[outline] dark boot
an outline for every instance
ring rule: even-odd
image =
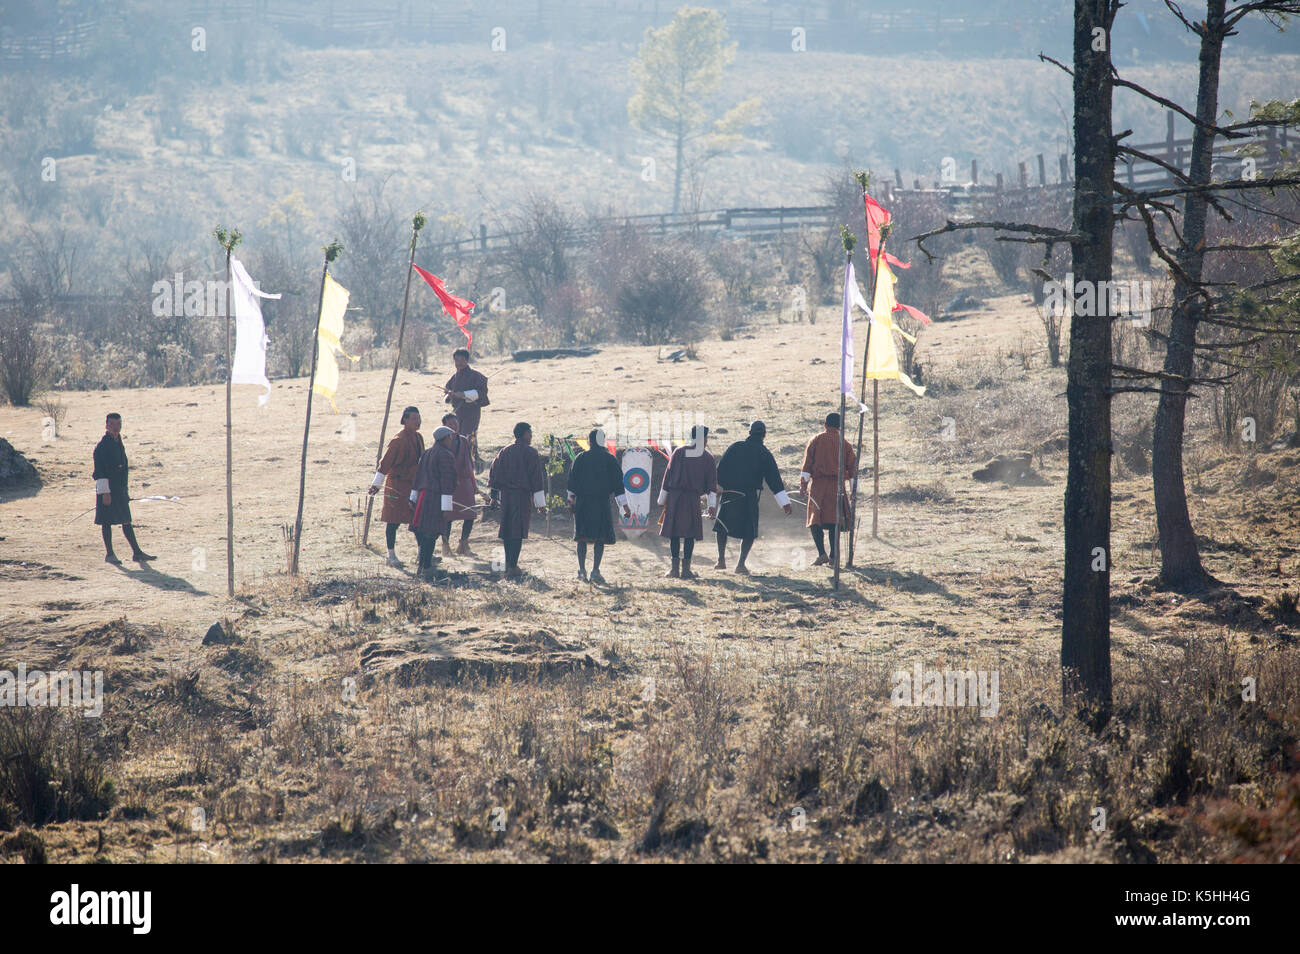
[[[665,578],[681,578],[681,565],[678,557],[673,557],[671,563],[671,569],[665,574]]]

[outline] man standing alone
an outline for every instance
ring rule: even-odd
[[[111,526],[121,524],[123,535],[133,550],[132,558],[138,563],[156,559],[140,549],[134,533],[128,495],[128,461],[121,436],[122,417],[114,411],[106,416],[106,433],[95,448],[93,453],[96,500],[95,524],[100,525],[106,552],[106,563],[120,565],[121,561],[115,555],[112,543]]]
[[[838,541],[837,512],[837,485],[839,474],[839,453],[843,449],[843,476],[846,481],[851,479],[856,469],[856,458],[852,447],[841,435],[839,414],[832,412],[825,417],[825,431],[811,439],[807,447],[802,466],[800,492],[807,494],[807,525],[810,529],[819,554],[813,566],[830,564],[837,553]],[[830,556],[828,556],[823,538],[827,530],[830,536]],[[847,496],[842,507],[847,511]],[[843,497],[842,486],[838,490]]]

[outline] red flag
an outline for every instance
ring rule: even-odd
[[[452,295],[445,288],[443,280],[417,265],[412,264],[412,268],[421,276],[432,289],[441,302],[446,313],[453,318],[467,338],[467,348],[472,344],[472,336],[467,327],[471,310],[475,307],[475,303]]]
[[[924,325],[929,325],[933,322],[926,314],[911,306],[899,303],[894,306],[894,311],[902,310],[920,322]]]
[[[871,262],[874,269],[880,245],[880,239],[881,227],[891,221],[891,214],[864,191],[864,201],[867,223],[868,246]],[[890,253],[886,251],[885,259],[892,267],[906,269],[910,268],[910,265],[902,262]]]

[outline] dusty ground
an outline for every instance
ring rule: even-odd
[[[923,400],[888,382],[880,388],[880,538],[858,537],[855,565],[833,595],[798,512],[765,511],[751,579],[712,570],[713,538],[698,544],[698,583],[668,582],[659,541],[621,542],[605,557],[605,590],[578,583],[566,518],[536,519],[521,561],[530,579],[506,584],[491,574],[496,525],[475,527],[476,560],[451,559],[452,585],[427,588],[382,563],[382,524],[362,549],[357,505],[372,473],[387,373],[344,374],[337,416],[317,402],[309,452],[301,581],[287,579],[282,524],[293,523],[306,380],[276,381],[270,406],[257,408],[254,387],[234,390],[236,599],[225,598],[223,389],[210,387],[62,394],[68,417],[56,440],[43,442],[40,411],[0,407],[0,433],[36,463],[45,484],[31,496],[0,495],[0,665],[102,667],[109,688],[104,724],[114,743],[110,772],[121,800],[108,819],[42,828],[52,861],[105,853],[119,860],[357,857],[452,858],[489,850],[520,859],[588,860],[645,858],[667,842],[711,858],[1146,858],[1207,858],[1227,850],[1188,834],[1163,842],[1138,822],[1165,800],[1135,782],[1123,855],[1086,835],[1087,805],[1069,802],[1060,835],[1025,834],[1004,818],[980,838],[959,823],[961,849],[923,833],[948,811],[968,820],[990,810],[983,798],[927,816],[910,838],[830,831],[832,775],[860,817],[873,789],[847,767],[820,766],[821,789],[777,773],[770,792],[762,767],[777,686],[817,695],[842,671],[846,706],[869,710],[862,743],[900,808],[914,726],[889,707],[889,672],[913,665],[1001,670],[1002,713],[1029,734],[1034,712],[1061,710],[1057,679],[1064,477],[1064,372],[1043,367],[1040,330],[1027,304],[1015,296],[925,330],[919,352],[931,390]],[[1118,473],[1115,492],[1113,660],[1121,697],[1146,713],[1141,681],[1188,663],[1189,643],[1212,643],[1243,665],[1278,665],[1294,680],[1295,643],[1261,608],[1300,575],[1295,539],[1300,451],[1237,453],[1200,450],[1192,507],[1209,569],[1236,591],[1191,601],[1151,587],[1157,567],[1149,477]],[[584,435],[604,407],[708,415],[719,452],[759,416],[787,481],[795,484],[803,446],[834,402],[839,320],[825,311],[816,325],[761,325],[700,345],[696,362],[657,362],[655,348],[608,346],[595,357],[522,364],[489,360],[480,369],[494,376],[480,439],[494,452],[521,418],[538,434]],[[159,559],[149,568],[106,566],[91,515],[90,452],[109,409],[123,413],[134,495],[181,498],[133,503],[140,540]],[[696,767],[654,770],[657,712],[683,712],[701,740],[699,698],[716,702],[718,743]],[[540,748],[601,765],[600,812],[589,795],[567,801],[549,776],[535,805],[521,795]],[[978,483],[970,474],[995,453],[1032,451],[1036,484]],[[400,374],[393,405],[418,404],[431,432],[444,374]],[[1258,765],[1201,794],[1220,796],[1249,778],[1242,805],[1263,806],[1275,788]],[[793,804],[823,817],[818,842],[801,848],[782,841]],[[485,822],[497,801],[534,820],[529,834],[499,833]],[[1150,418],[1146,401],[1119,399],[1116,433]],[[201,647],[204,631],[224,619],[239,644]],[[562,838],[542,839],[567,807],[588,806]],[[1266,720],[1294,726],[1294,701],[1272,696]],[[761,792],[768,815],[746,816],[743,793]],[[403,530],[398,552],[414,563],[413,538]],[[520,729],[526,711],[551,729]],[[513,766],[478,781],[478,766]]]

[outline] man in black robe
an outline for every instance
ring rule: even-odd
[[[630,519],[631,513],[624,488],[622,469],[613,455],[606,449],[604,432],[597,429],[589,433],[588,449],[577,455],[572,464],[568,479],[568,498],[574,514],[574,539],[577,543],[579,579],[597,584],[606,583],[599,570],[605,546],[615,544],[613,521],[609,504],[609,495],[614,495],[626,519]],[[594,545],[590,579],[585,571],[588,542]]]
[[[107,563],[120,565],[121,561],[115,555],[112,544],[111,525],[121,524],[123,534],[133,551],[132,557],[137,563],[156,559],[140,549],[134,533],[128,495],[128,461],[121,436],[122,417],[114,411],[106,416],[106,433],[93,451],[96,502],[95,523],[101,526],[102,538],[105,546]]]
[[[502,541],[505,553],[505,575],[511,579],[522,576],[518,563],[523,541],[528,535],[533,508],[539,513],[545,513],[545,478],[539,454],[531,445],[532,433],[530,425],[520,421],[514,428],[515,442],[502,449],[491,466],[489,473],[489,488],[493,499],[500,503],[500,524],[498,536]]]
[[[718,555],[717,569],[726,569],[726,548],[728,535],[741,539],[741,550],[735,573],[749,575],[745,561],[758,534],[759,499],[764,481],[774,494],[778,503],[787,515],[792,512],[792,506],[783,485],[775,459],[764,443],[766,429],[763,422],[757,420],[751,424],[748,437],[729,446],[717,466],[717,481],[720,493],[718,514],[713,527],[717,537]]]

